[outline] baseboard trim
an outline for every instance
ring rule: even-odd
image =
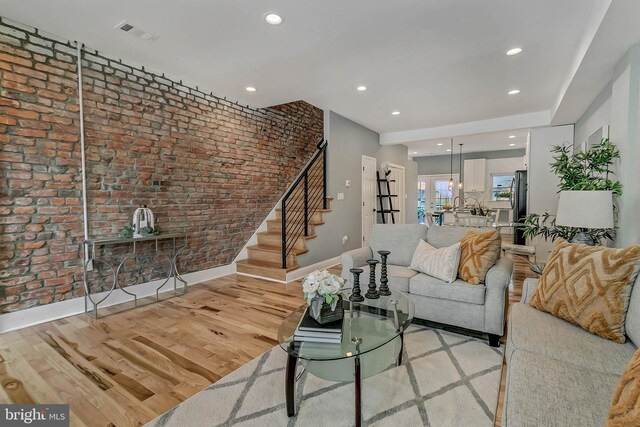
[[[30,308],[0,315],[0,333],[13,331],[85,312],[84,296],[72,299]],[[236,273],[235,262],[227,265],[181,275],[187,282],[188,286]],[[142,298],[155,295],[156,288],[161,285],[164,280],[157,280],[127,287],[127,290],[136,294],[138,298]],[[99,306],[103,308],[131,301],[131,297],[121,292],[116,291]],[[167,283],[160,293],[170,292],[174,289],[171,283]],[[103,292],[91,295],[97,301],[104,297],[109,292]]]
[[[316,270],[320,270],[329,268],[336,265],[340,263],[340,257],[335,257],[308,266],[302,267],[287,273],[286,278],[286,282],[289,283],[300,279],[306,276],[312,272]]]
[[[242,272],[237,272],[236,274],[243,276],[245,276],[259,279],[272,282],[285,284],[288,282],[280,280],[268,277],[251,274]]]

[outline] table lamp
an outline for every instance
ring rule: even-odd
[[[555,223],[558,226],[586,229],[614,229],[612,191],[561,191]],[[581,243],[593,246],[597,243],[588,233],[580,230],[572,240],[573,243]]]

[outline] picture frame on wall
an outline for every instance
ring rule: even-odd
[[[601,143],[602,140],[609,137],[609,125],[604,125],[589,136],[586,142],[586,149],[589,149],[595,145]]]
[[[586,141],[578,141],[574,142],[573,147],[573,154],[580,152],[584,152],[588,150],[595,145],[600,143],[604,139],[609,138],[609,125],[604,125],[589,136]]]

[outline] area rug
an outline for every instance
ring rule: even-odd
[[[404,363],[362,381],[363,426],[466,426],[489,427],[493,425],[501,375],[502,349],[490,348],[486,341],[426,327],[412,325],[405,333]],[[306,372],[302,373],[296,385],[297,416],[288,418],[286,414],[284,391],[284,369],[287,354],[277,346],[150,422],[146,426],[159,427],[241,426],[333,427],[354,425],[354,382],[337,383],[322,380]]]

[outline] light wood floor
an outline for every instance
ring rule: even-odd
[[[277,330],[283,319],[303,302],[299,283],[284,285],[238,275],[232,275],[190,287],[189,294],[135,309],[114,313],[96,320],[86,315],[79,315],[0,335],[0,403],[69,403],[71,407],[71,426],[132,426],[144,424],[277,344]],[[531,274],[524,259],[515,259],[514,289],[510,289],[510,300],[519,301],[523,277]],[[500,426],[503,378],[501,388],[496,425]]]

